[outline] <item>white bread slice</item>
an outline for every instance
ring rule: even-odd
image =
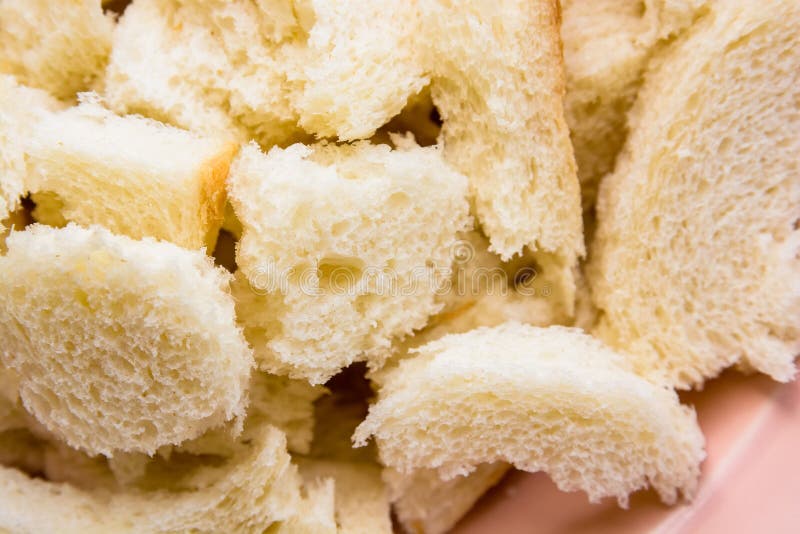
[[[556,326],[544,328],[510,322],[494,328],[480,328],[464,334],[447,336],[417,349],[418,356],[403,361],[385,378],[368,416],[353,435],[356,446],[375,436],[382,464],[406,474],[421,468],[436,469],[442,479],[470,473],[480,464],[503,461],[525,471],[546,471],[563,491],[584,490],[592,502],[611,495],[626,507],[629,494],[650,484],[667,504],[675,502],[678,492],[691,499],[696,488],[704,442],[693,409],[681,405],[675,392],[651,383],[633,373],[624,358],[577,329]]]
[[[0,258],[0,307],[5,311],[0,321],[0,362],[20,375],[20,396],[26,408],[57,436],[72,446],[94,454],[112,455],[115,450],[152,452],[161,445],[180,443],[243,413],[250,370],[253,364],[252,353],[235,322],[234,303],[227,292],[230,276],[199,251],[190,251],[165,242],[135,241],[98,227],[86,229],[71,225],[61,229],[36,225],[8,237],[8,253]]]
[[[381,468],[375,464],[302,458],[298,458],[297,461],[301,475],[307,483],[328,479],[334,481],[335,493],[335,517],[339,532],[343,534],[393,534],[389,503],[386,488],[381,478]]]
[[[691,24],[709,0],[685,0],[677,2],[666,0],[571,0],[562,2],[563,14],[562,34],[567,87],[565,106],[577,163],[584,209],[588,211],[594,207],[598,184],[602,176],[613,170],[614,161],[624,142],[627,133],[626,114],[636,97],[647,62],[652,53]]]
[[[254,2],[246,0],[218,1],[136,0],[125,12],[114,35],[114,46],[105,80],[106,95],[115,110],[142,114],[200,132],[230,132],[243,142],[253,139],[266,146],[304,140],[303,129],[318,136],[337,136],[341,139],[366,138],[403,108],[409,95],[420,90],[427,82],[410,40],[416,27],[412,7],[402,0],[394,0],[378,3],[362,0],[337,3],[315,0],[294,4],[280,0]]]
[[[0,0],[0,72],[13,74],[24,84],[43,89],[61,99],[72,100],[78,92],[90,89],[93,83],[103,72],[111,50],[114,21],[112,16],[104,14],[100,0],[75,0],[56,2],[45,0]]]
[[[564,116],[564,79],[559,30],[559,4],[557,0],[518,0],[447,2],[440,0],[421,0],[419,4],[427,42],[426,65],[431,72],[433,100],[444,121],[442,132],[446,159],[469,178],[475,211],[482,228],[491,240],[491,250],[506,260],[528,247],[535,253],[540,251],[556,255],[562,267],[565,287],[572,287],[571,270],[583,250],[580,196],[573,153]]]
[[[213,138],[202,138],[189,132],[136,116],[120,117],[105,109],[89,95],[80,105],[49,116],[38,124],[28,149],[29,175],[28,186],[38,204],[34,214],[38,221],[53,225],[72,221],[84,226],[99,224],[117,233],[138,239],[147,236],[170,241],[187,248],[213,247],[222,222],[226,199],[225,183],[230,163],[238,147],[233,143]]]
[[[478,465],[473,472],[464,476],[457,476],[448,480],[442,480],[435,469],[419,469],[409,475],[390,469],[384,469],[383,476],[389,491],[395,516],[406,533],[417,534],[443,534],[450,531],[473,506],[484,493],[500,481],[509,468],[508,464],[500,463]]]
[[[235,286],[237,312],[262,370],[322,383],[355,360],[365,360],[379,367],[393,337],[402,336],[421,326],[440,308],[434,298],[451,266],[451,248],[457,233],[469,226],[466,179],[445,164],[437,147],[419,148],[412,142],[396,150],[364,142],[351,145],[294,145],[286,149],[274,148],[264,155],[255,144],[244,147],[232,165],[229,180],[229,197],[244,230],[237,251],[238,274]]]
[[[771,2],[768,8],[743,0],[717,3],[687,34],[653,61],[630,117],[631,134],[614,172],[603,181],[598,202],[598,228],[588,273],[595,301],[602,313],[595,333],[609,344],[629,353],[637,370],[679,388],[695,387],[737,362],[786,382],[795,375],[794,357],[800,352],[800,251],[798,162],[800,121],[797,111],[800,88],[797,75],[800,56],[796,32],[800,19],[800,5],[792,1]]]
[[[286,451],[284,435],[275,428],[265,428],[241,442],[236,455],[219,463],[191,460],[185,468],[163,474],[150,482],[159,489],[135,488],[123,491],[81,490],[69,484],[49,482],[31,478],[15,469],[0,467],[0,529],[16,533],[61,532],[66,534],[91,533],[109,533],[236,532],[260,534],[276,522],[285,521],[295,514],[300,503],[299,476]]]
[[[25,161],[26,144],[39,121],[62,106],[59,102],[45,92],[20,85],[12,76],[0,74],[0,145],[3,149],[0,153],[0,234],[9,226],[5,221],[19,206],[20,198],[26,194],[27,167]]]

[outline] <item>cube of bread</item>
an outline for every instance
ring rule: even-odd
[[[445,164],[437,147],[421,148],[412,143],[393,151],[387,146],[362,142],[352,145],[294,145],[286,149],[274,148],[264,155],[255,144],[243,148],[230,170],[229,196],[244,230],[237,252],[238,273],[236,286],[237,312],[262,370],[322,383],[355,360],[365,360],[379,367],[393,337],[402,336],[423,325],[439,308],[434,297],[451,265],[451,247],[458,233],[470,225],[465,178]]]
[[[0,234],[8,227],[5,221],[19,206],[20,198],[26,194],[27,167],[25,161],[26,144],[39,121],[49,114],[61,108],[62,104],[43,91],[22,86],[12,76],[0,74],[0,145],[3,149],[0,158]]]
[[[601,312],[596,334],[611,345],[629,353],[636,369],[677,388],[694,388],[736,362],[783,381],[791,380],[795,373],[794,357],[800,352],[800,232],[797,225],[800,190],[797,155],[800,150],[800,117],[796,111],[800,92],[797,75],[800,53],[795,32],[800,22],[800,5],[791,1],[773,2],[768,10],[745,0],[718,3],[685,35],[653,61],[630,117],[631,133],[614,173],[603,180],[598,201],[598,226],[589,273],[593,297]]]
[[[218,1],[136,0],[125,12],[114,36],[114,46],[105,80],[105,93],[113,108],[121,112],[136,112],[199,132],[229,132],[244,142],[254,139],[265,146],[284,145],[309,137],[304,132],[350,140],[367,137],[401,110],[408,97],[427,83],[410,41],[416,26],[411,5],[401,0],[377,3],[367,0],[333,3],[315,0],[296,5],[280,0],[253,2],[248,0]]]
[[[467,513],[484,493],[499,482],[511,466],[501,462],[499,463],[478,465],[470,474],[442,480],[435,469],[419,469],[410,474],[404,474],[392,469],[385,469],[383,475],[389,491],[395,515],[405,531],[409,533],[442,534],[450,531]]]
[[[565,106],[577,163],[584,209],[588,211],[594,207],[598,184],[601,177],[613,170],[615,159],[623,144],[627,134],[626,113],[635,100],[647,62],[655,50],[665,45],[668,40],[683,31],[701,12],[708,0],[694,0],[675,2],[660,0],[571,0],[562,2],[563,11],[561,32],[563,41],[567,88]]]
[[[218,462],[195,459],[181,470],[169,473],[168,478],[150,481],[156,489],[138,488],[110,491],[106,489],[84,490],[65,483],[58,483],[32,478],[13,468],[0,467],[0,528],[14,533],[60,532],[67,534],[108,533],[236,532],[262,534],[270,525],[290,519],[296,514],[300,503],[300,481],[296,467],[290,463],[283,434],[275,428],[265,428],[240,443],[236,455]]]
[[[43,89],[61,99],[72,100],[78,92],[88,90],[102,73],[107,63],[112,44],[114,21],[112,16],[104,14],[100,0],[75,0],[55,2],[44,0],[0,0],[0,72],[13,74],[24,84]]]
[[[222,224],[226,199],[225,182],[229,166],[237,148],[233,143],[213,138],[203,138],[189,132],[136,116],[118,117],[88,97],[78,106],[48,116],[38,124],[28,148],[29,177],[27,185],[38,205],[33,215],[41,222],[53,225],[63,225],[66,220],[85,226],[98,223],[116,233],[138,239],[147,236],[170,241],[187,248],[206,247],[213,250],[218,231]]]
[[[563,108],[564,80],[559,31],[559,5],[557,0],[520,0],[447,2],[440,0],[421,0],[419,4],[428,48],[425,52],[426,67],[431,71],[433,100],[444,122],[442,132],[446,159],[469,178],[475,211],[482,228],[491,241],[491,250],[507,260],[529,247],[531,251],[554,255],[561,269],[561,286],[573,290],[572,269],[583,252],[580,194],[573,154]]]
[[[303,458],[297,459],[301,476],[307,483],[317,481],[332,480],[335,488],[335,517],[339,532],[350,534],[393,534],[389,502],[386,488],[381,478],[381,470],[378,465],[366,463]]]
[[[667,504],[675,502],[679,492],[691,499],[696,488],[704,442],[692,408],[681,406],[676,393],[635,375],[623,357],[577,329],[555,326],[544,328],[508,322],[495,328],[480,328],[464,334],[446,336],[417,349],[418,356],[403,361],[384,378],[377,401],[353,436],[357,446],[374,435],[382,464],[406,474],[422,468],[435,469],[443,480],[472,472],[480,464],[507,462],[524,471],[546,471],[562,491],[584,490],[592,502],[611,495],[626,507],[629,494],[650,484]]]
[[[72,446],[94,454],[112,455],[116,451],[152,452],[162,445],[179,443],[243,414],[253,357],[235,321],[234,303],[228,292],[229,275],[201,253],[150,239],[136,241],[95,226],[87,229],[72,225],[59,229],[38,225],[8,237],[8,253],[0,258],[0,307],[5,311],[0,320],[0,364],[17,371],[20,378],[19,394],[26,408],[52,432]]]

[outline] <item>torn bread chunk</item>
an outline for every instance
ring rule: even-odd
[[[653,60],[630,117],[631,133],[615,170],[602,181],[598,205],[598,226],[587,276],[601,317],[594,333],[610,345],[628,353],[637,371],[681,389],[698,387],[727,367],[738,363],[785,382],[795,375],[794,359],[800,351],[800,185],[797,154],[800,150],[800,117],[796,108],[800,93],[797,74],[800,55],[796,33],[800,18],[800,5],[791,1],[774,2],[767,11],[745,0],[718,3],[676,43]]]
[[[365,360],[379,367],[392,340],[422,326],[440,307],[435,297],[451,269],[451,247],[456,240],[456,233],[469,227],[466,179],[444,162],[437,147],[421,148],[409,140],[396,150],[363,142],[352,145],[294,145],[286,149],[274,148],[265,155],[254,145],[244,147],[232,166],[229,181],[230,200],[244,229],[237,251],[238,272],[235,287],[238,314],[262,370],[322,383],[355,360]]]
[[[136,116],[118,116],[103,107],[87,94],[81,105],[48,116],[38,124],[28,148],[29,177],[28,186],[37,205],[34,215],[39,222],[59,226],[69,221],[85,226],[98,223],[116,233],[139,239],[146,236],[173,242],[186,248],[213,250],[223,218],[226,199],[225,184],[230,163],[238,147],[233,143],[215,138],[203,138],[189,132]]]
[[[72,446],[93,454],[113,455],[114,451],[154,452],[159,446],[179,443],[243,414],[253,355],[235,321],[234,303],[228,291],[230,275],[201,253],[150,239],[136,241],[95,226],[87,229],[72,225],[59,229],[38,225],[8,237],[8,253],[0,258],[0,305],[5,313],[0,319],[0,363],[19,374],[19,394],[25,407],[52,432]]]
[[[676,502],[679,493],[690,499],[696,490],[700,463],[704,457],[704,440],[692,409],[681,405],[675,392],[654,384],[636,375],[623,357],[579,330],[557,326],[542,328],[508,322],[495,328],[480,328],[467,333],[447,336],[417,349],[417,356],[403,361],[385,378],[368,416],[353,436],[357,446],[374,435],[382,464],[405,474],[422,468],[435,469],[443,480],[473,472],[479,465],[505,461],[524,471],[546,471],[563,491],[584,490],[592,502],[611,495],[626,507],[629,494],[650,484],[667,504]]]
[[[320,481],[328,479],[333,481],[335,490],[335,517],[339,532],[350,534],[393,534],[389,502],[386,488],[381,478],[381,468],[375,464],[343,461],[302,458],[297,459],[301,476],[308,482]]]
[[[112,45],[112,33],[115,25],[113,17],[104,13],[99,0],[75,0],[54,2],[46,0],[1,0],[0,8],[0,72],[13,74],[24,84],[45,90],[60,99],[72,101],[78,92],[90,89],[104,71]]]
[[[0,74],[0,144],[2,148],[0,155],[0,234],[7,228],[6,220],[20,207],[21,198],[27,194],[27,181],[28,171],[25,159],[27,144],[39,121],[64,106],[44,91],[23,86],[12,76]]]
[[[469,178],[473,202],[478,221],[491,242],[491,250],[506,260],[528,248],[533,252],[552,254],[559,262],[562,286],[574,289],[572,269],[583,252],[580,194],[572,148],[564,115],[564,76],[559,29],[559,6],[557,0],[519,0],[448,2],[440,0],[421,0],[419,4],[428,46],[425,53],[426,64],[431,74],[431,95],[443,121],[442,135],[446,159]]]
[[[377,3],[367,0],[333,3],[321,0],[296,3],[280,0],[253,2],[248,0],[220,1],[135,0],[126,10],[114,35],[114,46],[105,80],[105,94],[117,111],[136,112],[200,132],[228,131],[243,143],[253,138],[264,146],[285,145],[313,135],[347,140],[367,138],[403,108],[408,96],[420,90],[427,82],[411,39],[416,28],[413,5],[400,0]]]
[[[296,467],[291,464],[283,434],[276,429],[268,427],[240,442],[235,455],[229,458],[185,458],[184,463],[165,473],[148,475],[151,488],[143,487],[112,491],[105,489],[84,490],[67,483],[58,483],[32,478],[13,468],[0,467],[0,528],[15,533],[62,532],[66,534],[103,533],[109,532],[128,533],[218,532],[225,531],[260,534],[272,525],[289,520],[297,514],[301,500],[299,475]]]
[[[562,34],[567,87],[565,107],[577,164],[584,210],[589,211],[594,207],[599,181],[604,175],[613,170],[615,160],[624,143],[628,131],[626,116],[640,88],[647,63],[652,55],[692,24],[709,0],[685,0],[678,2],[666,0],[568,0],[562,1],[563,15]]]

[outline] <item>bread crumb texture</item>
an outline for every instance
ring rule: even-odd
[[[524,471],[546,471],[562,491],[584,490],[593,503],[606,496],[616,497],[622,506],[627,506],[629,493],[651,485],[666,503],[675,503],[679,493],[690,499],[695,493],[705,443],[693,409],[681,405],[674,391],[651,383],[636,375],[623,357],[580,330],[557,326],[543,328],[508,322],[495,328],[481,328],[462,334],[446,336],[417,349],[417,356],[403,361],[384,379],[367,417],[353,435],[357,446],[374,435],[382,464],[407,475],[417,469],[436,469],[441,478],[448,479],[473,472],[480,464],[507,462]]]
[[[673,46],[653,60],[644,85],[630,116],[631,134],[615,171],[602,182],[598,205],[598,228],[588,272],[594,299],[602,314],[595,333],[612,346],[630,353],[636,369],[678,388],[698,387],[735,362],[762,372],[780,381],[789,381],[795,374],[794,358],[800,351],[800,233],[798,229],[800,186],[797,154],[800,150],[800,117],[797,104],[800,94],[800,53],[796,32],[800,19],[800,5],[791,1],[774,2],[768,11],[744,0],[720,3]]]
[[[0,258],[0,306],[5,312],[0,324],[0,362],[19,374],[19,394],[25,407],[46,427],[73,447],[110,456],[117,450],[153,453],[161,445],[178,443],[243,414],[250,371],[253,364],[252,353],[235,321],[234,303],[228,292],[229,276],[202,253],[149,239],[135,241],[98,227],[84,229],[71,224],[62,230],[38,225],[8,237],[8,253]]]

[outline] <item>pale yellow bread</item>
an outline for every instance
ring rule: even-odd
[[[583,251],[580,195],[573,153],[564,113],[564,77],[559,30],[560,13],[558,0],[519,0],[447,2],[439,0],[420,0],[419,5],[426,44],[425,61],[432,78],[431,95],[443,121],[442,135],[446,159],[469,178],[473,204],[479,223],[491,242],[491,250],[506,260],[528,248],[535,253],[547,253],[557,258],[561,271],[561,284],[567,288],[573,287],[572,268]]]
[[[61,99],[72,100],[78,92],[90,89],[103,72],[111,50],[114,19],[103,12],[100,0],[73,0],[56,2],[45,0],[0,0],[0,72],[14,74],[23,84],[43,89]]]
[[[391,469],[384,469],[383,477],[388,489],[395,516],[406,533],[413,534],[443,534],[450,531],[467,513],[484,493],[500,481],[509,468],[507,463],[481,464],[470,474],[442,480],[435,469],[421,469],[407,475]]]
[[[451,248],[458,232],[469,227],[466,179],[447,165],[436,147],[421,148],[408,139],[395,148],[362,142],[351,145],[294,145],[286,149],[274,148],[264,155],[253,143],[243,148],[232,166],[229,181],[229,197],[244,231],[236,255],[239,268],[234,288],[239,316],[261,369],[320,384],[357,359],[380,366],[392,339],[420,327],[441,307],[435,298],[451,265]]]
[[[614,173],[603,180],[598,201],[598,227],[588,272],[594,300],[601,312],[595,335],[628,354],[636,370],[678,388],[698,387],[727,367],[737,363],[787,382],[795,375],[794,357],[800,352],[800,184],[797,154],[800,150],[798,102],[800,98],[800,48],[797,44],[800,5],[792,1],[772,2],[768,9],[757,3],[735,0],[718,3],[676,43],[654,58],[630,117],[631,133]]]
[[[19,84],[13,76],[0,74],[0,143],[3,149],[0,153],[0,235],[10,226],[11,221],[6,221],[19,206],[20,201],[27,191],[27,179],[28,171],[25,159],[26,145],[38,122],[51,113],[61,108],[62,104],[42,90],[32,89]]]
[[[691,25],[694,19],[702,13],[707,0],[644,0],[568,0],[562,2],[563,18],[561,33],[563,39],[567,89],[565,102],[566,118],[569,125],[577,163],[584,209],[589,212],[594,206],[598,184],[603,175],[613,170],[615,159],[623,144],[627,134],[626,114],[636,98],[647,63],[652,54]]]
[[[211,259],[199,252],[148,239],[136,241],[98,227],[85,229],[72,225],[59,229],[36,225],[8,237],[8,253],[0,258],[0,306],[5,312],[0,324],[0,363],[19,373],[19,393],[25,407],[55,435],[91,454],[113,455],[114,451],[152,452],[162,445],[180,443],[244,413],[249,374],[253,363],[252,353],[235,321],[234,304],[227,290],[231,275],[213,265]]]
[[[693,409],[681,405],[675,392],[646,381],[633,372],[625,359],[578,329],[555,326],[544,328],[508,322],[495,328],[480,328],[464,334],[449,335],[417,349],[417,357],[404,360],[385,377],[367,418],[355,431],[354,442],[358,446],[374,435],[382,464],[406,474],[422,469],[435,469],[443,480],[470,473],[479,465],[503,461],[525,471],[546,471],[562,491],[584,490],[591,501],[611,496],[625,506],[630,493],[651,485],[666,503],[674,503],[680,494],[690,499],[696,490],[700,463],[704,457],[704,440]]]
[[[222,224],[226,199],[225,184],[230,163],[238,148],[235,144],[219,138],[206,138],[144,118],[133,116],[120,117],[102,107],[93,95],[84,95],[84,101],[78,106],[49,116],[40,122],[34,132],[27,151],[29,170],[27,185],[38,205],[33,215],[38,221],[52,225],[62,225],[68,220],[84,226],[99,224],[116,233],[138,238],[147,236],[173,242],[187,248],[205,247],[211,252]]]
[[[56,483],[32,478],[13,468],[0,467],[0,529],[15,533],[61,532],[66,534],[101,533],[119,533],[236,532],[262,534],[269,526],[294,517],[300,503],[300,480],[295,466],[291,465],[283,434],[275,428],[263,428],[261,432],[240,443],[236,455],[215,464],[207,459],[188,459],[185,465],[161,479],[154,473],[152,482],[159,489],[137,488],[114,491],[105,489],[83,490],[67,483]]]

